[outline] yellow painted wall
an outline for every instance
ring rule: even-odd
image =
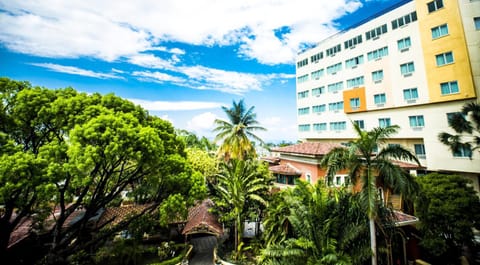
[[[347,113],[366,111],[366,102],[365,87],[359,87],[361,88],[357,88],[343,91],[344,108],[344,112]],[[360,104],[359,108],[353,109],[351,108],[350,103],[350,99],[352,99],[353,98],[359,98],[360,100]]]
[[[441,102],[476,97],[466,42],[461,18],[457,0],[443,0],[444,7],[431,13],[428,13],[427,3],[433,0],[416,0],[416,6],[425,64],[426,73],[430,102]],[[458,94],[444,95],[441,94],[440,83],[447,82],[457,80],[459,88]],[[454,63],[442,66],[437,66],[435,55],[447,52],[453,51]],[[432,39],[431,28],[445,24],[446,22],[448,26],[449,34],[436,39]]]

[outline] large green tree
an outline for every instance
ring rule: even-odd
[[[368,230],[365,224],[368,220],[367,216],[356,200],[358,196],[346,190],[328,190],[322,182],[314,185],[304,182],[298,182],[294,189],[287,189],[276,194],[274,199],[267,209],[264,221],[264,237],[266,246],[262,251],[261,264],[359,264],[367,260],[370,256],[370,252],[368,240]]]
[[[255,146],[253,144],[252,140],[256,141],[260,144],[264,144],[263,140],[253,133],[256,131],[265,131],[266,129],[258,125],[259,123],[256,119],[256,114],[253,106],[247,109],[243,99],[238,102],[233,101],[233,106],[229,108],[223,106],[222,108],[227,116],[228,120],[215,119],[215,124],[217,127],[213,130],[217,133],[215,141],[221,141],[218,151],[218,155],[226,159],[245,159],[256,156]]]
[[[246,217],[250,214],[254,207],[248,207],[257,203],[261,205],[266,205],[268,193],[272,181],[267,166],[257,160],[243,160],[231,159],[221,164],[220,172],[217,176],[216,193],[217,197],[216,201],[216,205],[223,213],[222,219],[225,221],[233,221],[235,233],[235,250],[237,253],[236,257],[240,256],[241,249],[238,248],[242,241],[243,230]]]
[[[447,132],[443,132],[438,135],[439,140],[450,148],[452,152],[456,153],[462,150],[466,150],[469,156],[472,157],[472,151],[476,150],[480,148],[480,103],[472,102],[464,105],[460,112],[452,114],[448,121],[450,127],[454,130],[456,134],[451,134]]]
[[[434,264],[457,264],[463,248],[465,245],[471,247],[473,243],[473,235],[472,228],[480,229],[480,200],[476,193],[470,184],[469,180],[461,176],[455,175],[448,175],[437,173],[433,173],[428,175],[419,177],[418,180],[421,186],[421,191],[415,202],[415,212],[421,221],[419,227],[422,234],[422,239],[421,244],[427,251],[429,257],[426,257]]]
[[[113,95],[107,95],[78,93],[72,88],[53,90],[31,86],[27,83],[1,78],[0,83],[2,124],[0,134],[0,203],[4,209],[0,214],[0,252],[5,253],[11,232],[20,221],[29,218],[39,225],[55,211],[56,215],[52,225],[47,225],[38,231],[46,242],[39,242],[48,247],[45,262],[50,263],[63,262],[73,254],[94,249],[117,230],[127,226],[130,221],[143,214],[154,210],[160,203],[173,194],[179,194],[189,203],[205,194],[204,178],[196,177],[186,160],[183,142],[178,139],[170,123],[150,115],[138,106]],[[141,213],[133,214],[117,227],[92,227],[90,221],[107,207],[116,205],[126,192],[137,203],[147,203],[152,206]],[[77,216],[74,223],[66,223],[73,215]]]
[[[321,165],[327,168],[327,178],[331,179],[340,170],[348,170],[348,174],[354,186],[360,183],[361,187],[359,192],[362,205],[367,213],[369,218],[370,237],[372,256],[372,265],[377,265],[377,250],[375,221],[378,216],[378,211],[380,203],[378,185],[380,184],[385,188],[391,189],[399,193],[407,196],[413,194],[418,186],[409,174],[393,163],[392,160],[413,161],[420,165],[418,160],[411,151],[399,145],[387,145],[388,139],[399,130],[399,126],[391,126],[380,128],[375,128],[369,131],[365,131],[359,128],[358,124],[352,123],[358,138],[349,142],[346,148],[338,147],[331,150],[321,161]]]

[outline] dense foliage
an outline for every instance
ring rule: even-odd
[[[455,175],[447,175],[435,173],[417,178],[421,186],[421,192],[415,204],[416,214],[421,221],[420,230],[422,234],[422,239],[421,244],[426,251],[430,260],[435,264],[456,264],[462,252],[462,247],[472,247],[473,241],[473,235],[472,228],[480,229],[480,200],[466,178]]]
[[[63,263],[74,253],[89,252],[118,230],[126,226],[138,216],[152,211],[161,203],[174,194],[176,200],[185,201],[185,205],[192,204],[195,199],[205,195],[205,186],[202,174],[195,174],[186,161],[184,142],[178,139],[171,124],[159,118],[150,115],[140,107],[111,94],[105,95],[80,93],[71,88],[53,90],[32,86],[28,83],[0,78],[0,203],[3,209],[0,214],[0,257],[5,255],[11,233],[20,222],[31,220],[36,228],[33,232],[38,235],[46,263]],[[118,226],[96,226],[91,224],[107,207],[116,206],[126,197],[135,203],[151,205],[142,212],[130,215]],[[76,215],[75,222],[67,221]]]

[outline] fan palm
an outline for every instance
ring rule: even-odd
[[[220,207],[224,207],[228,212],[224,213],[224,219],[233,219],[235,226],[235,248],[238,252],[238,247],[242,241],[244,216],[246,206],[253,201],[255,201],[263,205],[267,204],[265,198],[270,185],[271,180],[266,170],[262,170],[256,160],[242,160],[232,159],[221,164],[221,173],[217,175],[217,182],[216,189],[219,200],[217,204]]]
[[[462,148],[466,148],[473,151],[480,148],[480,103],[471,102],[464,105],[462,108],[461,112],[453,114],[449,120],[449,125],[457,134],[453,135],[447,132],[443,132],[438,135],[439,140],[444,144],[450,147],[453,152],[458,152]],[[469,121],[466,117],[471,113],[471,118]],[[470,151],[470,157],[472,154]]]
[[[255,149],[250,139],[257,141],[261,144],[264,144],[263,140],[253,133],[255,131],[266,131],[266,129],[257,125],[259,124],[256,119],[256,115],[254,112],[254,107],[247,108],[243,100],[237,102],[233,101],[233,105],[230,109],[224,106],[222,108],[227,115],[228,121],[219,119],[214,120],[217,127],[212,131],[217,132],[217,134],[214,142],[223,141],[218,150],[218,155],[225,158],[226,160],[231,159],[245,159],[252,156],[256,156]]]
[[[361,183],[360,196],[360,200],[362,205],[368,214],[370,234],[370,243],[372,254],[372,264],[376,265],[377,261],[375,221],[379,204],[379,193],[376,185],[380,183],[385,187],[393,190],[403,195],[409,195],[414,193],[418,188],[418,184],[413,180],[409,174],[393,163],[390,159],[409,161],[413,161],[420,165],[419,161],[411,151],[399,145],[389,145],[382,149],[377,154],[378,146],[386,143],[390,136],[398,132],[399,127],[395,125],[381,128],[375,128],[370,131],[363,131],[357,124],[353,123],[354,128],[358,136],[358,138],[350,142],[347,148],[339,147],[335,148],[325,155],[321,162],[322,166],[327,168],[327,179],[331,179],[340,170],[349,169],[349,176],[355,186]]]

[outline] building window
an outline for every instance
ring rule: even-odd
[[[312,106],[312,113],[321,113],[326,111],[326,105],[324,104],[320,105],[318,105]]]
[[[474,20],[475,29],[478,30],[480,30],[480,17],[475,17]]]
[[[313,130],[318,132],[319,131],[326,131],[327,129],[327,124],[325,123],[314,123],[313,126]]]
[[[312,96],[320,96],[320,95],[325,93],[325,87],[323,86],[320,87],[312,89]]]
[[[351,109],[358,109],[360,106],[360,98],[351,98],[350,101],[350,105]]]
[[[304,66],[308,65],[308,59],[304,59],[302,60],[297,62],[297,68],[300,68]]]
[[[354,120],[354,123],[361,129],[365,129],[365,127],[364,120]]]
[[[378,37],[382,34],[386,33],[387,31],[387,25],[385,24],[376,28],[366,32],[365,34],[366,36],[366,40],[372,39],[376,39]]]
[[[309,91],[307,90],[308,91],[299,92],[297,93],[298,97],[298,99],[300,99],[307,98],[309,95]]]
[[[389,118],[380,118],[378,119],[379,123],[379,127],[383,128],[387,127],[391,125],[391,119]]]
[[[431,31],[432,39],[436,39],[444,36],[449,34],[448,26],[447,24],[443,24],[443,25],[438,26],[431,29]]]
[[[374,103],[377,105],[381,105],[386,103],[386,97],[385,93],[380,93],[382,94],[375,94],[374,97]]]
[[[398,50],[403,51],[407,50],[410,46],[411,48],[411,41],[410,37],[406,37],[406,38],[401,39],[397,41],[397,44]]]
[[[417,20],[417,16],[416,12],[413,12],[411,13],[399,18],[392,21],[392,29],[397,29],[395,28],[401,27]]]
[[[384,47],[367,53],[367,55],[368,61],[380,59],[381,58],[388,55],[388,47]]]
[[[424,144],[414,144],[414,148],[415,154],[418,158],[425,159],[426,157],[425,147]]]
[[[310,124],[300,124],[299,127],[299,131],[302,132],[306,132],[310,131]]]
[[[453,53],[451,52],[447,52],[445,53],[444,53],[436,55],[436,62],[437,66],[442,66],[448,64],[450,64],[454,62]]]
[[[342,70],[342,63],[338,63],[327,67],[327,74],[336,74],[337,72]]]
[[[453,156],[456,157],[471,157],[472,155],[472,151],[470,146],[465,144],[461,144],[453,153]]]
[[[300,83],[298,84],[306,82],[310,79],[309,78],[308,74],[300,76],[297,78],[297,83]]]
[[[359,35],[351,39],[344,42],[344,48],[347,49],[351,47],[352,47],[352,48],[356,46],[357,44],[362,43],[362,35]]]
[[[289,175],[285,175],[280,174],[276,175],[276,183],[283,184],[293,185],[295,184],[295,180],[296,176]]]
[[[413,101],[417,99],[418,99],[418,92],[417,88],[408,88],[410,89],[405,89],[403,90],[403,94],[404,100],[409,101]]]
[[[355,57],[345,61],[345,68],[353,68],[360,64],[362,64],[364,63],[364,59],[363,55],[362,55]]]
[[[310,108],[308,107],[304,107],[306,108],[299,108],[298,111],[298,115],[306,115],[310,113]]]
[[[410,127],[414,128],[419,127],[423,127],[425,126],[424,119],[423,115],[419,115],[415,116],[409,116],[409,119]]]
[[[431,13],[438,10],[439,9],[443,8],[443,0],[434,0],[434,1],[427,3],[428,11],[430,13]]]
[[[405,76],[411,75],[415,70],[414,63],[412,62],[408,62],[410,63],[401,64],[400,66],[401,74]]]
[[[339,44],[335,46],[326,50],[326,56],[334,56],[336,53],[341,51],[341,45]]]
[[[337,93],[343,89],[343,80],[342,82],[338,82],[336,83],[330,84],[327,86],[328,90],[328,92]]]
[[[364,77],[362,76],[358,77],[352,79],[348,79],[347,82],[347,87],[349,88],[354,87],[358,87],[362,85],[364,85]]]
[[[323,59],[323,52],[320,52],[316,54],[312,56],[311,56],[310,60],[311,58],[311,63],[316,63],[320,60]]]
[[[376,83],[382,81],[384,76],[383,75],[383,70],[380,70],[372,72],[372,81]]]
[[[330,122],[330,130],[333,131],[337,131],[346,130],[346,122],[344,121],[340,122]]]
[[[343,101],[339,101],[341,102],[337,102],[329,103],[329,111],[333,111],[337,112],[338,111],[343,110],[344,106],[344,105]]]
[[[457,81],[452,81],[448,82],[445,82],[440,84],[441,90],[441,94],[444,95],[454,94],[459,93],[459,89]]]
[[[313,79],[318,79],[324,75],[324,69],[320,69],[320,70],[315,71],[311,73],[311,77],[313,81]]]

